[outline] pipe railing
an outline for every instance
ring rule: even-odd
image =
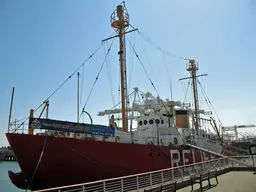
[[[132,175],[120,177],[85,183],[53,188],[40,190],[33,192],[50,192],[54,191],[63,192],[92,192],[97,191],[108,192],[121,191],[119,192],[132,191],[137,191],[145,188],[149,188],[166,183],[174,181],[180,182],[190,179],[191,175],[196,175],[206,171],[215,170],[221,170],[229,167],[241,165],[242,166],[248,166],[252,167],[252,163],[251,156],[234,156],[232,157],[225,157],[191,164],[170,168],[154,171]],[[241,164],[238,163],[241,161]]]

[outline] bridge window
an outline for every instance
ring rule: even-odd
[[[157,118],[155,121],[156,124],[159,124],[160,122],[159,118],[158,120]]]
[[[147,120],[144,120],[144,125],[147,125],[148,121],[147,123]]]
[[[149,121],[149,124],[153,124],[154,122],[151,118]]]
[[[142,121],[139,121],[139,125],[141,126],[142,125]]]

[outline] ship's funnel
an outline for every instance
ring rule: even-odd
[[[189,120],[188,111],[186,110],[176,110],[175,114],[176,113],[175,119],[176,117],[176,126],[180,128],[189,128]]]

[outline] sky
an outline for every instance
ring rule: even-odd
[[[131,47],[133,46],[141,60],[149,76],[152,80],[160,96],[165,99],[171,97],[170,88],[170,78],[172,87],[173,100],[184,100],[186,82],[179,82],[180,78],[190,76],[186,70],[187,62],[183,58],[195,59],[199,65],[199,74],[207,73],[208,76],[200,79],[215,110],[223,125],[256,124],[256,93],[255,86],[256,78],[255,74],[256,36],[256,2],[252,0],[139,0],[127,0],[126,4],[130,17],[130,23],[142,33],[134,32],[127,36],[127,64],[129,93],[135,86],[144,92],[149,91],[157,95],[142,67],[134,55]],[[116,34],[110,24],[110,16],[120,1],[115,0],[109,1],[103,0],[85,1],[57,0],[53,1],[47,0],[42,1],[24,0],[0,0],[0,7],[0,72],[0,146],[9,144],[4,136],[7,129],[12,86],[15,90],[12,120],[28,117],[30,109],[35,109],[87,59],[101,44],[102,40]],[[118,53],[118,39],[115,39],[97,82],[85,108],[91,115],[96,124],[107,124],[109,117],[98,117],[97,112],[111,108],[118,100],[119,74]],[[74,74],[50,99],[50,106],[49,117],[54,119],[76,121],[77,74]],[[109,40],[80,70],[82,83],[81,108],[85,103],[112,40]],[[148,38],[166,52],[172,53],[174,55],[166,55],[150,43]],[[256,133],[256,128],[247,128],[239,131]],[[203,95],[199,92],[200,106],[205,107]],[[83,117],[84,122],[89,122],[88,117]]]

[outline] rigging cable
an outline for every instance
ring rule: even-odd
[[[112,110],[116,107],[121,104],[121,101],[120,101],[109,110]],[[128,97],[129,97],[136,91],[134,91],[127,96]]]
[[[42,104],[41,104],[33,111],[35,112],[45,104],[45,102],[49,100],[63,85],[70,79],[71,79],[72,76],[83,66],[99,51],[104,44],[105,43],[101,43],[101,44],[87,59],[72,73],[62,84],[47,97]],[[13,132],[17,131],[30,117],[27,117]]]
[[[114,97],[112,87],[113,83],[112,82],[112,76],[110,66],[110,64],[109,55],[106,60],[106,67],[108,75],[109,84],[110,92],[112,100],[113,106],[115,102],[114,100]],[[105,45],[104,47],[104,51],[106,55],[107,54]],[[107,43],[107,48],[108,46],[108,41]]]
[[[214,112],[220,124],[222,124],[222,123],[219,118],[210,100],[206,93],[205,89],[203,88],[199,80],[198,83],[200,86],[202,90],[205,95],[206,101],[211,105],[212,109]]]
[[[209,110],[211,111],[211,108],[209,103],[205,95],[204,94],[204,98]],[[200,87],[202,92],[203,92],[201,85]]]
[[[151,66],[148,55],[147,54],[146,49],[143,42],[139,32],[139,29],[138,31],[142,45],[146,58],[150,68],[151,73],[153,77],[154,78],[152,66]]]
[[[94,160],[80,153],[69,145],[63,141],[62,140],[62,139],[55,136],[54,136],[56,139],[57,140],[63,145],[73,152],[85,159],[99,166],[100,167],[105,168],[105,170],[107,170],[111,172],[112,171],[113,173],[113,169],[110,167],[105,166]],[[120,172],[118,171],[119,174],[123,174],[123,172]]]
[[[105,63],[106,63],[107,57],[112,47],[114,40],[114,38],[109,48],[108,49],[107,54],[106,54],[102,64],[98,73],[96,77],[92,87],[90,91],[86,101],[84,105],[83,110],[84,110],[88,102],[94,88],[96,84],[100,74]],[[83,112],[81,112],[79,119],[80,119]]]
[[[127,87],[128,85],[127,89],[127,93],[128,93],[131,87],[132,69],[133,71],[133,59],[132,48],[130,45],[129,57],[130,55],[129,59],[128,64],[129,62],[129,69],[128,71],[129,77],[127,77],[128,81],[128,84],[126,81]],[[130,37],[130,41],[133,42],[133,47],[134,45],[135,37],[135,33],[130,33]],[[129,108],[133,106],[133,104],[131,105],[128,95],[127,97],[127,104]],[[133,116],[134,112],[128,111],[128,117],[131,116]],[[132,120],[131,118],[130,125],[130,130],[132,126]],[[131,133],[132,141],[133,141],[132,131]],[[129,38],[128,36],[125,36],[125,38]]]
[[[104,44],[103,42],[93,53],[94,54],[91,54],[78,68],[64,81],[51,95],[50,93],[50,97],[49,95],[45,100],[40,106],[35,109],[35,113],[43,104],[44,106],[44,102],[49,100],[64,84],[70,79],[71,79],[71,78],[81,67],[85,65],[85,63],[91,59],[94,55]]]
[[[28,188],[29,190],[33,182],[35,175],[40,164],[43,156],[43,154],[45,150],[48,139],[48,136],[46,136],[42,150],[38,161],[35,169],[33,173],[32,177],[26,190],[26,192],[27,192]]]
[[[148,37],[144,34],[142,32],[138,31],[139,35],[144,37],[148,43],[149,43],[153,46],[158,50],[162,52],[168,56],[171,56],[179,59],[188,61],[189,59],[182,56],[179,56],[176,54],[163,50],[160,46],[155,43]]]
[[[83,94],[82,90],[83,92],[83,88],[84,74],[84,64],[82,69],[82,73],[81,77],[82,75],[82,80],[80,88],[80,98],[79,105],[81,105],[81,103]]]
[[[163,53],[165,68],[166,68],[166,72],[167,78],[170,78],[170,87],[171,101],[173,100],[173,96],[172,85],[172,81],[170,73],[167,71],[169,71],[167,65],[166,59],[166,55]]]
[[[159,94],[155,86],[148,73],[146,69],[145,68],[145,67],[142,62],[135,49],[131,44],[131,42],[129,40],[128,38],[128,40],[131,46],[132,46],[132,50],[133,50],[138,60],[147,76],[152,86],[156,92],[158,97],[159,97],[160,99]],[[161,99],[160,101],[162,101],[162,103],[167,113],[168,115],[169,113],[169,112],[164,103]]]
[[[133,67],[134,61],[133,63],[134,54],[132,54],[132,46],[130,46],[130,63],[129,67],[130,65],[129,71],[129,75],[130,73],[128,80],[128,88],[130,91],[131,86],[131,82]],[[131,33],[133,34],[130,34],[131,38],[131,42],[133,42],[133,46],[135,46],[135,33]]]
[[[187,87],[185,94],[184,100],[183,103],[185,103],[187,98],[189,88],[190,84],[190,79],[189,79]]]

